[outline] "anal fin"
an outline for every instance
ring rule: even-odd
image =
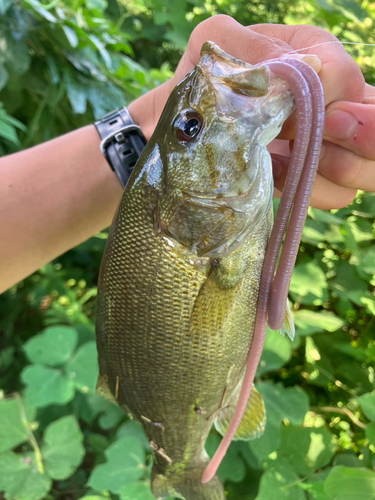
[[[255,387],[253,385],[246,407],[244,414],[233,438],[233,440],[250,440],[259,437],[264,431],[266,419],[266,413],[264,403],[262,397]],[[216,429],[221,435],[225,434],[234,413],[242,384],[242,378],[240,382],[231,395],[227,398],[214,423]]]

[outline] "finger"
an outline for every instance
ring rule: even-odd
[[[324,90],[326,105],[334,101],[341,100],[346,100],[356,102],[362,102],[364,97],[365,89],[365,84],[363,76],[359,67],[353,60],[345,50],[343,45],[331,34],[323,29],[313,26],[301,26],[269,25],[265,24],[263,25],[255,25],[250,27],[251,31],[278,38],[288,44],[295,50],[299,50],[305,48],[304,52],[310,54],[316,54],[322,62],[322,68],[319,74]]]
[[[272,39],[264,34],[254,32],[243,26],[229,16],[221,15],[216,15],[202,22],[195,28],[190,37],[187,48],[180,62],[176,71],[176,80],[178,81],[194,68],[200,56],[200,51],[203,44],[207,41],[211,41],[215,43],[223,50],[230,55],[240,60],[254,64],[270,58],[276,58],[292,50],[288,44],[276,37]]]
[[[375,104],[375,87],[370,85],[366,83],[365,88],[365,98],[364,96],[363,104]]]
[[[375,192],[375,160],[367,159],[339,146],[323,140],[323,145],[319,165],[319,173],[329,181],[345,188],[362,189],[362,190]]]
[[[375,160],[375,104],[362,104],[343,101],[333,103],[327,107],[324,132],[324,139],[356,154],[367,159]]]
[[[318,172],[315,180],[313,193],[310,201],[310,205],[323,210],[336,209],[347,206],[355,197],[357,190],[355,189],[343,187],[332,182]],[[272,157],[275,187],[277,191],[281,192],[285,182],[290,158],[273,154]]]

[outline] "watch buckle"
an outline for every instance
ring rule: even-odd
[[[125,135],[135,130],[143,138],[143,134],[139,126],[134,125],[129,125],[117,130],[110,134],[101,141],[100,145],[100,149],[102,153],[108,161],[108,156],[106,151],[106,147],[114,140],[118,143],[122,143],[126,141]]]

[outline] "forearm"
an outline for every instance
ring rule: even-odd
[[[110,225],[122,193],[122,189],[118,180],[101,153],[99,147],[100,139],[95,127],[91,125],[35,147],[0,159],[0,293],[64,252],[82,242],[97,232]],[[137,99],[128,107],[134,122],[140,126],[148,141],[169,92],[169,82]]]
[[[95,233],[109,225],[122,192],[120,184],[99,150],[100,139],[93,125],[91,125],[35,147],[0,159],[1,182],[0,187],[0,293],[62,253],[80,243]]]

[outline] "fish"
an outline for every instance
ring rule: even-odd
[[[266,146],[279,134],[282,125],[295,108],[295,100],[288,84],[273,74],[267,65],[254,66],[229,56],[212,42],[205,42],[197,65],[172,91],[153,134],[142,153],[124,191],[110,230],[101,266],[98,289],[96,331],[99,364],[98,393],[117,403],[125,413],[142,425],[154,455],[151,477],[151,490],[156,499],[172,497],[188,500],[225,500],[225,492],[217,475],[203,485],[201,478],[209,459],[204,447],[212,425],[224,435],[235,409],[253,336],[259,289],[264,258],[273,221],[272,206],[273,184],[271,158]],[[253,439],[263,432],[266,420],[264,402],[254,386],[234,439]],[[284,329],[290,334],[292,318],[287,314]]]

